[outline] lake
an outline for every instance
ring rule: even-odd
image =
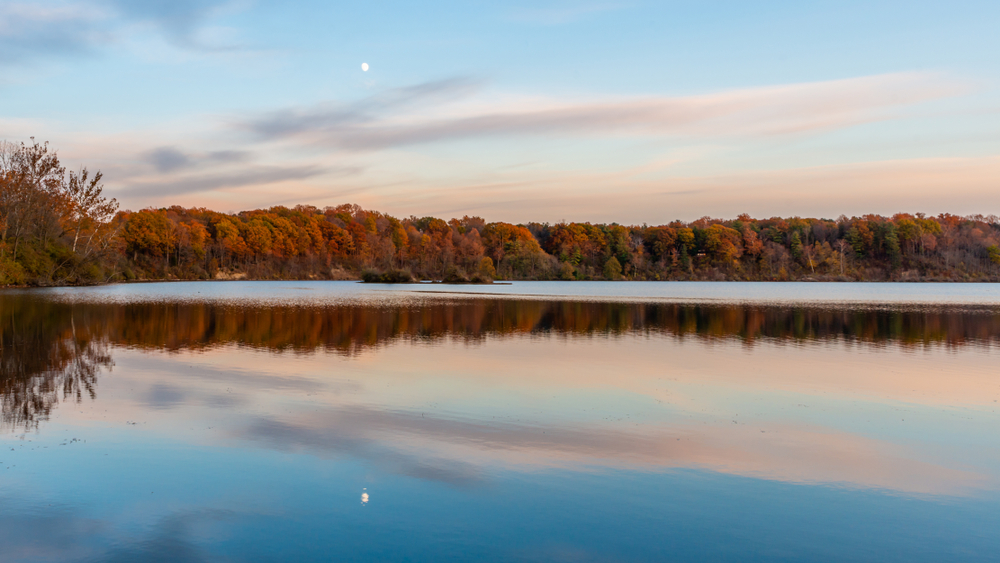
[[[0,560],[33,561],[996,561],[1000,538],[1000,284],[920,284],[523,282],[493,286],[371,285],[348,282],[180,282],[0,291]]]

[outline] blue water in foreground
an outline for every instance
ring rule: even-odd
[[[516,283],[504,286],[371,286],[346,282],[202,282],[0,292],[0,402],[0,561],[996,561],[1000,548],[1000,295],[997,286],[969,284]]]

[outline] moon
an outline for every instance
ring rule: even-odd
[[[369,70],[369,66],[368,63],[362,63],[361,66],[362,71],[366,72]]]

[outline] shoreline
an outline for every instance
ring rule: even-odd
[[[866,284],[999,284],[1000,280],[951,280],[939,279],[917,280],[865,280],[819,279],[763,280],[705,280],[689,279],[667,280],[532,280],[498,280],[490,284],[460,283],[452,283],[435,280],[404,282],[365,282],[360,279],[331,279],[297,278],[265,279],[241,278],[237,279],[156,279],[128,280],[83,284],[17,285],[0,285],[0,290],[17,289],[73,288],[100,287],[118,285],[197,282],[202,283],[276,282],[348,282],[372,285],[452,285],[457,286],[480,285],[511,285],[515,282],[545,283],[549,282],[566,283],[583,283],[590,282],[613,283],[708,283],[728,284],[751,283],[781,284],[798,283]]]

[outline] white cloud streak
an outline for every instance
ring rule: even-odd
[[[935,74],[901,73],[832,81],[749,89],[687,97],[642,97],[581,101],[548,99],[496,101],[469,99],[447,105],[439,102],[450,94],[470,94],[467,83],[434,83],[434,97],[427,97],[421,88],[393,93],[398,107],[387,107],[376,98],[349,106],[324,106],[276,111],[238,124],[259,140],[283,139],[353,151],[373,151],[404,146],[481,138],[531,136],[638,136],[699,137],[769,136],[825,131],[893,117],[901,108],[958,94],[964,87]]]

